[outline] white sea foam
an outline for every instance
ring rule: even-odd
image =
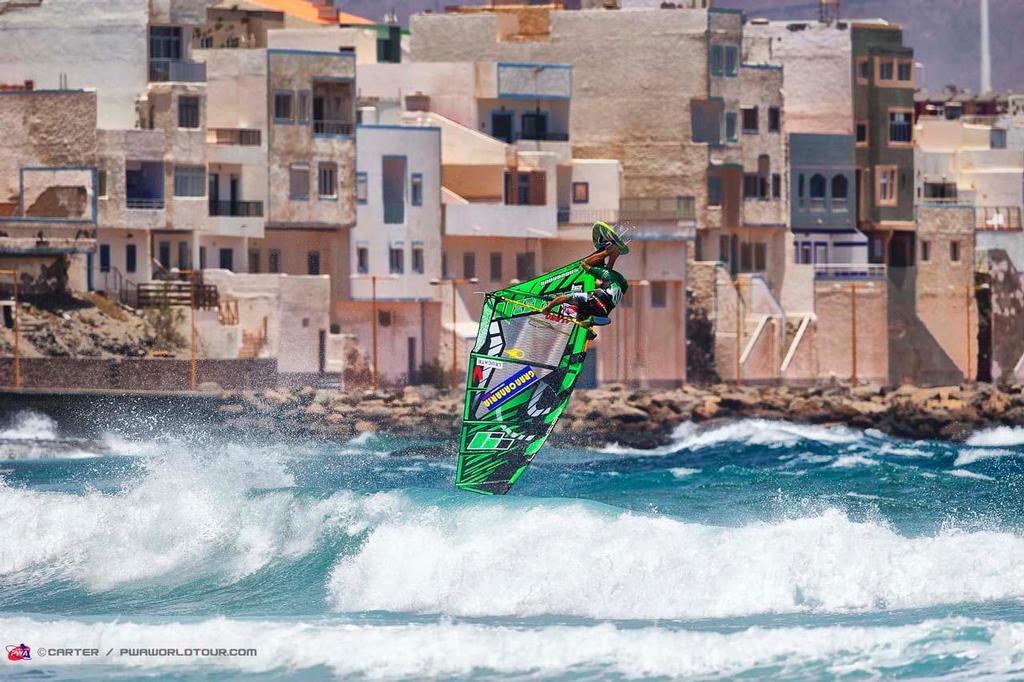
[[[881,627],[850,626],[751,628],[729,633],[656,627],[626,628],[611,625],[511,627],[446,621],[390,626],[326,622],[247,621],[219,619],[185,623],[148,623],[29,619],[0,618],[0,630],[17,634],[18,640],[37,647],[61,643],[113,653],[93,658],[37,656],[21,665],[27,669],[77,671],[177,671],[192,669],[199,663],[207,674],[244,675],[329,669],[335,678],[422,679],[496,675],[542,679],[567,674],[635,679],[742,675],[760,678],[785,671],[802,678],[848,676],[875,678],[901,671],[915,672],[918,661],[955,660],[959,676],[1012,678],[1024,672],[1024,623],[958,618],[937,619],[905,625]],[[120,655],[122,649],[200,648],[257,649],[257,656],[199,658]]]
[[[692,476],[701,472],[701,469],[681,467],[678,467],[669,469],[670,473],[676,478],[684,478]]]
[[[31,411],[21,411],[15,415],[9,428],[0,430],[0,440],[57,440],[57,425],[51,418],[45,415]]]
[[[831,465],[832,468],[851,468],[859,466],[877,466],[880,462],[861,455],[840,455]]]
[[[357,553],[339,558],[328,585],[331,605],[341,611],[387,610],[466,615],[515,615],[563,614],[602,618],[698,618],[803,611],[841,611],[924,607],[930,605],[1024,597],[1024,537],[1006,532],[980,531],[971,533],[949,530],[930,537],[908,538],[877,522],[853,522],[840,511],[829,510],[816,516],[738,527],[717,527],[610,511],[603,507],[577,503],[559,506],[482,503],[459,509],[425,510],[383,523],[373,529]]]
[[[829,428],[758,419],[746,419],[697,433],[683,439],[679,445],[689,449],[698,449],[716,445],[726,442],[741,442],[752,445],[766,445],[770,447],[792,446],[805,440],[831,444],[852,443],[862,440],[862,436],[859,432],[842,427]]]
[[[994,447],[1002,447],[1024,445],[1024,427],[1016,427],[1001,426],[980,431],[969,437],[966,443],[971,446]]]
[[[616,443],[608,444],[596,450],[602,454],[623,455],[633,455],[648,456],[670,454],[678,452],[684,444],[698,429],[697,424],[687,421],[676,425],[670,435],[670,444],[653,448],[636,448]]]
[[[949,472],[951,476],[986,481],[994,481],[995,479],[989,476],[963,469],[957,469]]]
[[[0,545],[0,577],[18,573],[22,579],[41,583],[54,578],[67,578],[96,591],[139,580],[186,581],[207,573],[231,581],[250,574],[279,559],[300,556],[311,551],[327,532],[361,533],[377,514],[389,519],[402,499],[388,493],[364,499],[344,491],[322,500],[298,500],[292,491],[293,480],[279,457],[270,448],[254,452],[232,445],[208,460],[169,455],[143,460],[145,474],[141,481],[115,494],[91,491],[82,495],[0,486],[0,518],[18,519],[18,542]]]
[[[1007,449],[997,448],[967,448],[959,451],[953,465],[958,467],[967,465],[981,460],[1006,457],[1011,457],[1017,455],[1012,451]]]

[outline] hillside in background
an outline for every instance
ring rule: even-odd
[[[882,18],[903,25],[906,43],[914,47],[916,60],[924,64],[924,84],[927,90],[939,90],[949,83],[975,91],[979,89],[979,0],[841,0],[840,16],[847,19]],[[995,89],[1024,92],[1024,37],[1024,0],[990,0],[990,12],[993,85]],[[345,11],[378,20],[389,10],[396,10],[402,24],[407,26],[410,14],[427,10],[442,12],[447,4],[484,4],[484,0],[344,0],[341,5]],[[749,18],[763,17],[775,20],[817,19],[818,3],[814,0],[716,0],[716,7],[745,10]]]

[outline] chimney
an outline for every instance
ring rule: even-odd
[[[981,73],[980,94],[990,93],[992,89],[991,78],[991,61],[989,27],[989,13],[988,0],[980,0],[980,11],[981,37],[980,41],[981,61]]]

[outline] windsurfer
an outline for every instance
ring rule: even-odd
[[[618,257],[622,252],[619,246],[610,239],[601,242],[597,251],[583,260],[580,266],[595,277],[597,287],[591,292],[574,292],[557,296],[542,309],[545,314],[550,314],[553,309],[565,303],[576,307],[576,317],[580,324],[587,327],[606,325],[610,323],[609,314],[618,305],[628,288],[627,280],[618,272],[614,270],[614,265]]]

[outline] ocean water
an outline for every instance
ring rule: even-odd
[[[139,441],[111,436],[98,443],[62,439],[57,427],[42,415],[21,414],[0,425],[0,516],[5,534],[0,550],[0,644],[29,646],[31,660],[0,661],[0,678],[35,680],[405,679],[616,680],[694,678],[861,679],[1020,679],[1024,673],[1024,427],[977,432],[966,444],[898,441],[877,433],[746,420],[706,430],[683,424],[671,445],[654,451],[546,449],[508,497],[487,499],[452,489],[453,463],[443,443],[411,443],[382,435],[331,444],[223,443],[196,435]],[[186,656],[187,650],[237,650],[248,655]],[[99,656],[61,655],[65,649],[97,649]]]

